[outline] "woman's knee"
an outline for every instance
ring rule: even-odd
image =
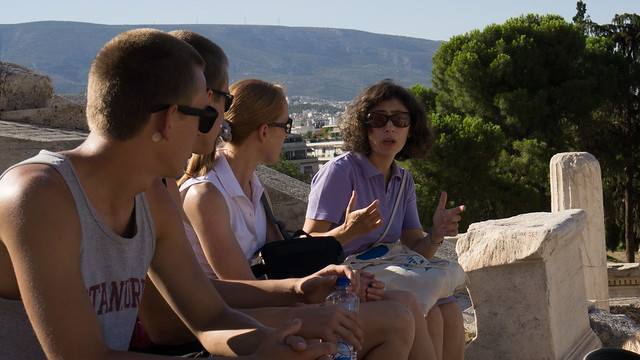
[[[410,335],[412,340],[414,335],[415,329],[415,319],[412,311],[408,308],[402,304],[395,302],[391,302],[392,305],[389,306],[389,311],[387,316],[391,319],[392,326],[392,331],[397,332],[408,332],[404,335]]]
[[[400,303],[406,307],[414,314],[424,314],[422,309],[422,305],[412,293],[405,291],[390,291],[385,293],[385,299],[393,300]]]
[[[365,339],[366,345],[371,346],[379,345],[383,343],[394,344],[400,346],[411,346],[413,340],[415,335],[415,321],[412,313],[406,306],[394,301],[377,301],[362,303],[360,313],[365,332]]]

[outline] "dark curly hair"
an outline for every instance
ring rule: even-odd
[[[368,132],[370,128],[366,121],[366,115],[378,103],[396,98],[408,109],[411,119],[409,134],[405,145],[400,152],[396,155],[396,159],[401,160],[424,157],[432,147],[434,142],[434,136],[433,131],[428,123],[425,108],[414,96],[409,90],[397,84],[392,79],[386,79],[366,88],[352,101],[340,118],[340,128],[344,142],[342,150],[358,152],[368,156],[371,152],[371,147],[368,140]]]

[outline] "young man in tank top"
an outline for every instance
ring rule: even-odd
[[[183,41],[157,30],[137,29],[118,35],[100,50],[91,67],[87,95],[87,118],[91,132],[79,148],[59,153],[44,152],[7,170],[0,179],[0,359],[41,358],[87,359],[138,358],[142,354],[126,353],[137,313],[146,273],[209,352],[226,356],[246,355],[252,359],[316,359],[336,350],[330,343],[308,344],[295,334],[301,324],[296,320],[276,330],[265,327],[251,318],[229,308],[199,267],[186,240],[179,210],[158,178],[180,176],[198,132],[208,132],[217,116],[214,109],[208,107],[202,59],[194,49]],[[293,296],[296,286],[300,296],[306,295],[303,287],[323,280],[319,278],[289,284],[282,292]],[[262,289],[239,283],[243,297],[257,296]],[[347,268],[333,269],[354,276]]]

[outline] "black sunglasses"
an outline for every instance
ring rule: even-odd
[[[292,129],[292,124],[293,120],[290,118],[289,117],[286,123],[268,123],[267,125],[269,126],[280,127],[285,129],[286,134],[290,134]]]
[[[225,112],[229,110],[232,104],[235,96],[230,93],[218,90],[211,89],[207,89],[209,90],[216,94],[221,95],[225,97]]]
[[[373,128],[380,128],[385,126],[390,120],[394,126],[400,128],[405,128],[409,126],[411,121],[410,113],[406,112],[397,113],[392,115],[387,115],[379,113],[371,112],[366,115],[367,119],[367,124]]]
[[[186,115],[197,116],[199,117],[199,125],[198,130],[204,134],[209,132],[212,128],[219,114],[217,110],[210,106],[206,106],[205,109],[200,109],[181,105],[177,105],[177,110],[182,113]],[[153,113],[168,109],[172,105],[163,105],[152,108],[150,112]]]

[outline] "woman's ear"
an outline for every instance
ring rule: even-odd
[[[268,126],[267,124],[263,124],[258,128],[257,132],[258,140],[261,142],[265,142],[268,135],[268,130],[267,132]]]

